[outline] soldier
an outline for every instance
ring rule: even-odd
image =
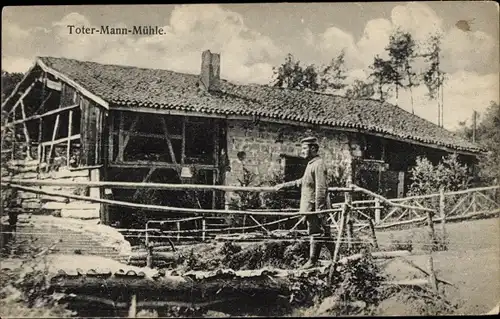
[[[327,177],[327,172],[322,159],[318,156],[319,146],[317,139],[313,137],[308,137],[301,140],[301,156],[306,159],[308,163],[302,178],[297,180],[276,185],[275,188],[279,190],[294,187],[301,187],[300,212],[311,212],[329,209],[328,204]],[[334,245],[332,240],[330,227],[326,224],[324,214],[308,214],[306,217],[310,239],[310,246],[309,259],[301,268],[306,269],[316,267],[323,244],[325,244],[333,257]]]

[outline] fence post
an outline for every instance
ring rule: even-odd
[[[202,218],[202,241],[205,241],[206,235],[206,220],[204,215]]]
[[[375,223],[377,226],[380,222],[381,218],[381,209],[380,200],[379,198],[375,198]]]
[[[354,234],[353,233],[353,222],[351,206],[352,204],[352,196],[350,193],[346,193],[345,196],[345,203],[346,203],[345,207],[346,211],[345,210],[346,215],[347,229],[348,245],[348,249],[352,249],[352,243]]]
[[[430,243],[430,251],[432,251],[437,243],[435,235],[435,231],[433,222],[433,218],[434,212],[432,211],[427,211],[427,220],[429,231]]]
[[[475,191],[472,191],[472,205],[473,213],[476,213],[477,209],[476,200],[476,195]]]
[[[429,251],[429,254],[427,263],[429,274],[429,283],[433,292],[437,294],[439,293],[437,280],[433,264],[433,259],[431,251]]]
[[[176,222],[177,236],[177,242],[180,242],[180,238],[181,234],[180,231],[181,227],[180,226],[180,222],[178,221]]]
[[[446,236],[446,222],[445,203],[445,199],[444,190],[442,187],[440,190],[440,197],[439,206],[441,221],[442,239],[445,240]]]
[[[374,224],[373,220],[370,217],[369,220],[368,219],[371,235],[373,243],[375,249],[379,249],[378,242],[376,236]]]

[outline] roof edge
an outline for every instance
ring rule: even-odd
[[[63,74],[46,65],[39,56],[35,62],[42,68],[42,70],[55,76],[61,79],[67,83],[72,86],[83,95],[100,105],[109,110],[109,103],[100,97],[94,94],[75,81]]]

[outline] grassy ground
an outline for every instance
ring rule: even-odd
[[[491,310],[500,300],[500,218],[495,218],[480,220],[468,221],[447,224],[448,244],[448,251],[433,252],[434,265],[438,278],[442,278],[456,285],[457,288],[448,287],[445,292],[452,302],[459,303],[457,314],[484,314]],[[405,241],[410,238],[416,250],[422,248],[421,243],[425,240],[427,229],[422,227],[410,230],[378,232],[377,237],[381,245],[386,247],[391,244],[391,239]],[[426,270],[427,255],[421,254],[416,255],[408,258]],[[401,275],[405,268],[396,263],[388,266],[388,271],[396,276]]]

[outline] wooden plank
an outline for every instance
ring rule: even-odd
[[[34,120],[41,119],[45,117],[62,113],[79,107],[79,105],[72,105],[62,108],[60,108],[49,111],[43,114],[30,116],[25,119],[17,120],[8,123],[3,127],[11,127],[18,124],[21,124],[28,121]]]
[[[177,160],[176,159],[175,154],[172,143],[170,138],[166,121],[164,117],[161,118],[162,127],[164,131],[165,139],[166,139],[170,154],[172,161],[175,164],[177,164]]]
[[[115,123],[115,113],[110,111],[108,116],[109,122],[109,127],[108,146],[108,163],[113,161],[114,160],[113,156],[114,151],[114,147],[115,129],[114,125]]]
[[[52,154],[53,151],[55,138],[58,132],[59,128],[60,115],[58,114],[56,118],[56,119],[52,136],[52,143],[50,144],[50,148],[48,156],[48,162],[52,161],[51,160]]]
[[[133,131],[128,130],[124,130],[124,134],[133,137],[139,137],[156,138],[164,140],[166,140],[165,134],[149,133]],[[171,140],[180,140],[182,139],[182,135],[174,134],[170,134],[169,136]],[[116,135],[119,133],[115,132],[112,134]]]
[[[250,218],[251,219],[262,229],[269,235],[271,232],[267,229],[260,223],[251,215],[248,215]]]
[[[40,145],[45,146],[50,146],[59,144],[68,141],[68,137],[64,137],[53,141],[49,141],[40,143]],[[81,138],[81,134],[76,134],[69,137],[69,140],[73,141]]]
[[[73,110],[69,111],[68,125],[68,129],[67,148],[66,152],[67,160],[67,167],[70,167],[71,149],[71,142],[70,138],[72,135],[72,126]]]

